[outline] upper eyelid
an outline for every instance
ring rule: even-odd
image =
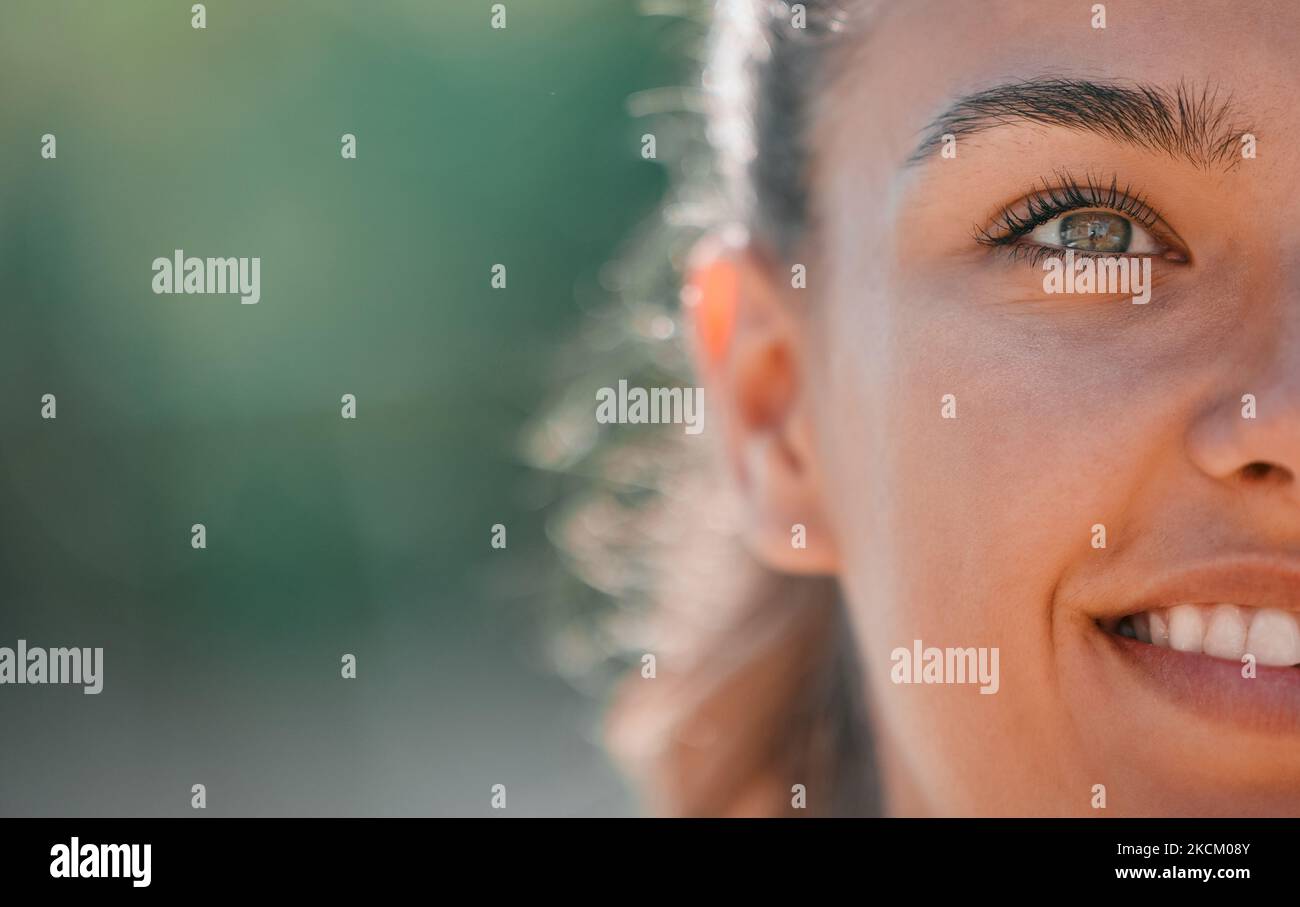
[[[1081,182],[1063,170],[1055,173],[1055,182],[1043,181],[1011,204],[1000,207],[985,226],[976,225],[975,239],[985,245],[1000,245],[1022,237],[1037,226],[1070,211],[1093,208],[1111,210],[1132,218],[1149,231],[1164,220],[1163,215],[1139,192],[1135,192],[1131,183],[1121,189],[1117,177],[1112,176],[1106,185],[1089,175]],[[1025,215],[1017,214],[1017,208],[1025,208]],[[1049,199],[1045,206],[1040,199]]]

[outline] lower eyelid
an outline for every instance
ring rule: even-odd
[[[1109,258],[1113,257],[1150,258],[1177,264],[1187,264],[1191,262],[1190,254],[1173,247],[1164,247],[1159,251],[1152,253],[1107,253],[1076,249],[1062,246],[1017,241],[995,245],[992,251],[1005,256],[1012,261],[1023,261],[1035,267],[1049,258],[1063,258],[1066,252],[1073,252],[1076,260],[1084,258]]]

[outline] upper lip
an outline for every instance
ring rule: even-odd
[[[1300,611],[1300,558],[1294,555],[1258,554],[1219,556],[1212,560],[1156,572],[1126,584],[1122,601],[1116,600],[1113,605],[1103,605],[1094,616],[1103,623],[1113,623],[1125,616],[1182,604],[1203,604],[1230,603],[1245,607]]]

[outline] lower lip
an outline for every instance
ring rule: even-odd
[[[1150,686],[1185,707],[1216,720],[1258,731],[1300,734],[1300,668],[1255,665],[1255,678],[1242,677],[1244,664],[1195,653],[1181,652],[1100,630],[1106,636],[1119,655]]]

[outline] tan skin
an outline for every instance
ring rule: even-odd
[[[864,664],[887,809],[897,815],[1096,815],[1094,785],[1106,786],[1106,815],[1300,815],[1300,724],[1244,700],[1232,708],[1204,704],[1210,685],[1252,682],[1192,672],[1180,698],[1134,662],[1099,623],[1138,609],[1145,592],[1180,576],[1184,600],[1300,609],[1300,388],[1300,144],[1293,106],[1300,80],[1300,6],[1287,1],[1232,4],[1177,0],[1109,4],[1106,30],[1090,28],[1091,4],[1074,2],[979,3],[913,0],[878,13],[842,58],[814,134],[813,197],[819,228],[794,260],[808,263],[808,289],[790,289],[789,268],[756,243],[711,241],[702,247],[693,270],[698,364],[751,514],[749,544],[769,565],[791,572],[835,574],[841,582]],[[1182,80],[1216,83],[1258,138],[1258,156],[1229,166],[1208,166],[1079,130],[1015,122],[957,140],[957,157],[903,165],[926,126],[958,96],[988,85],[1046,75],[1171,86]],[[1112,174],[1140,190],[1187,253],[1184,261],[1154,260],[1152,301],[1141,308],[1115,296],[1047,296],[1041,268],[976,243],[972,231],[1059,169]],[[1002,682],[996,695],[980,695],[974,686],[892,684],[889,652],[918,638],[931,646],[999,646]],[[1222,569],[1202,594],[1194,578],[1205,565]],[[806,550],[789,544],[795,523],[809,527]],[[958,419],[941,419],[943,395],[956,395]],[[1258,418],[1242,419],[1244,393],[1258,398]],[[1095,524],[1107,527],[1107,548],[1092,546]],[[1288,686],[1280,710],[1300,703]]]

